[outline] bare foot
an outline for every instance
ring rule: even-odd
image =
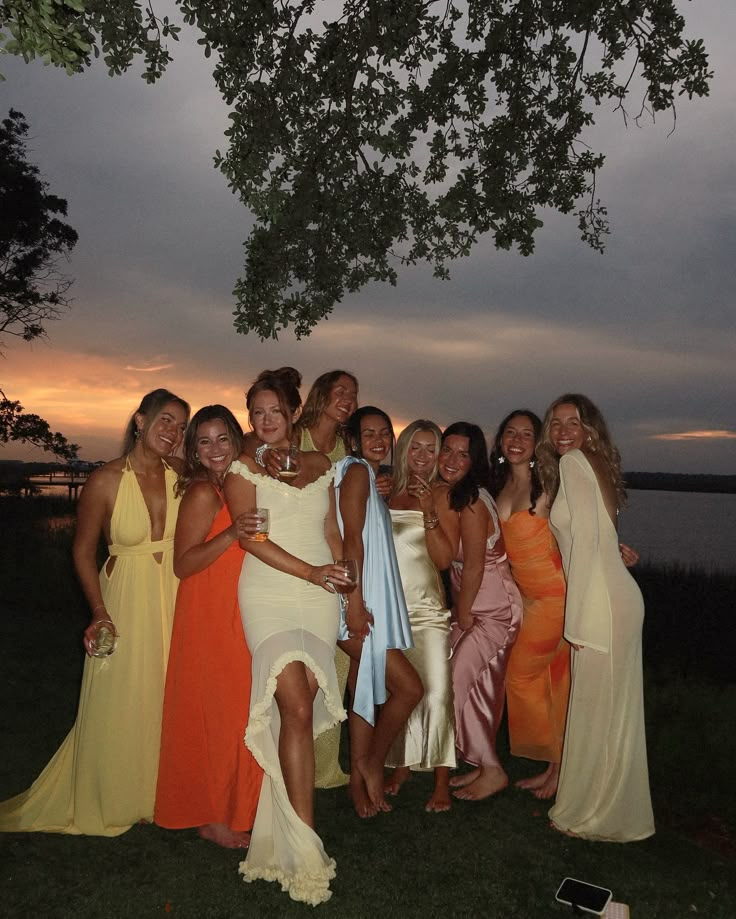
[[[547,771],[547,777],[544,783],[534,789],[532,792],[537,799],[542,800],[546,800],[555,796],[557,790],[559,778],[560,767],[559,763],[551,763],[550,767]]]
[[[396,767],[393,771],[384,781],[384,793],[390,795],[397,795],[405,782],[409,780],[410,776],[410,771],[409,767]]]
[[[451,809],[451,799],[448,786],[438,788],[436,786],[431,797],[425,807],[425,811],[431,813],[437,813],[446,812]]]
[[[224,824],[213,823],[198,827],[198,833],[201,838],[208,840],[224,848],[248,848],[250,843],[251,835],[249,832],[232,830]]]
[[[348,794],[352,801],[356,812],[359,817],[364,818],[374,817],[377,813],[377,809],[372,803],[368,795],[365,784],[361,775],[357,774],[357,770],[352,770],[351,775],[350,782],[348,786]]]
[[[382,763],[373,761],[369,756],[359,758],[355,762],[355,768],[362,778],[370,801],[377,811],[389,812],[392,810],[391,805],[386,802],[384,794],[384,772]]]
[[[449,785],[454,788],[461,788],[475,781],[479,776],[481,771],[480,768],[474,768],[473,770],[453,777],[449,780]]]
[[[543,786],[547,781],[550,776],[551,771],[555,766],[559,773],[559,764],[549,763],[546,769],[542,772],[534,776],[517,781],[514,786],[521,789],[533,791]]]
[[[477,801],[488,797],[506,788],[508,784],[508,777],[503,769],[499,767],[490,767],[482,766],[477,778],[471,783],[454,792],[455,797],[462,800],[472,800]]]

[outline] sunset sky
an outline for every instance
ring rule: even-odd
[[[496,252],[487,239],[441,283],[424,267],[400,272],[398,288],[375,285],[337,305],[331,319],[300,343],[287,331],[276,344],[236,334],[232,326],[232,289],[239,274],[251,219],[211,164],[215,149],[224,147],[225,110],[191,31],[170,48],[175,61],[160,83],[150,88],[134,71],[111,79],[100,61],[81,77],[1,57],[0,111],[20,109],[31,125],[30,155],[57,194],[69,200],[69,221],[81,237],[66,271],[75,278],[73,309],[49,329],[49,341],[31,345],[8,338],[0,364],[0,386],[82,447],[80,457],[93,460],[115,457],[126,420],[146,391],[165,385],[197,406],[218,400],[232,407],[245,425],[243,391],[262,368],[292,364],[303,372],[306,392],[313,379],[326,369],[345,367],[360,377],[360,401],[385,407],[400,427],[416,417],[431,417],[443,426],[459,418],[477,422],[490,434],[508,409],[524,406],[540,412],[562,391],[583,391],[605,412],[629,470],[728,473],[736,472],[736,181],[736,69],[732,53],[736,16],[734,0],[696,0],[682,4],[691,35],[704,37],[716,75],[709,99],[678,102],[676,131],[670,114],[624,127],[619,115],[601,109],[587,141],[608,155],[597,189],[608,209],[613,231],[603,257],[579,241],[575,218],[546,213],[534,256]],[[0,458],[44,459],[42,454],[9,445],[0,450]]]

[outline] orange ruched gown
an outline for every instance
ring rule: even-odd
[[[173,829],[221,823],[238,832],[252,829],[263,774],[244,742],[251,692],[251,656],[243,634],[237,592],[244,552],[235,540],[211,566],[181,581],[177,599],[165,690],[161,749],[154,820],[158,825]],[[214,520],[207,541],[231,525],[228,510],[223,506]]]
[[[548,762],[560,763],[570,684],[570,647],[563,637],[565,602],[565,581],[560,554],[547,520],[523,510],[513,514],[501,525],[512,573],[523,599],[524,610],[521,630],[510,657],[506,678],[506,692],[511,751],[513,755]]]

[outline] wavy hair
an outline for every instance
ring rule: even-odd
[[[123,455],[126,456],[131,453],[137,442],[136,433],[137,427],[135,419],[135,414],[141,414],[145,416],[145,420],[141,430],[141,438],[145,436],[152,422],[168,403],[173,402],[178,404],[183,408],[188,422],[191,409],[188,403],[165,388],[160,388],[146,394],[142,399],[140,405],[133,413],[126,427],[123,438]]]
[[[184,466],[178,478],[175,488],[175,495],[182,496],[193,480],[200,478],[206,471],[197,454],[197,442],[199,434],[198,430],[201,425],[211,421],[221,420],[225,426],[229,441],[233,451],[233,457],[237,458],[242,448],[243,431],[239,423],[231,411],[225,406],[218,404],[201,407],[191,419],[184,438]]]
[[[559,488],[559,457],[550,439],[550,427],[554,410],[561,405],[570,404],[575,407],[587,437],[586,449],[591,453],[598,455],[603,459],[616,492],[618,509],[626,504],[626,491],[621,468],[621,460],[619,452],[613,443],[603,415],[594,403],[586,396],[576,393],[566,393],[554,400],[546,411],[541,437],[536,449],[539,466],[539,473],[544,488],[553,501]]]
[[[387,413],[380,409],[374,406],[365,406],[355,410],[346,423],[345,428],[345,433],[346,447],[350,455],[362,458],[361,445],[361,422],[364,417],[371,415],[378,415],[384,419],[391,433],[391,457],[393,461],[393,452],[395,448],[395,437],[391,420]]]
[[[294,424],[291,417],[303,406],[299,390],[301,384],[302,376],[295,368],[287,366],[274,370],[262,371],[246,393],[246,406],[250,414],[253,400],[258,393],[266,391],[275,393],[287,423],[287,437],[291,439]]]
[[[409,424],[402,432],[397,439],[395,452],[392,495],[399,494],[407,490],[409,476],[408,461],[408,454],[412,439],[416,433],[433,433],[435,440],[435,458],[434,465],[427,479],[429,483],[437,477],[437,466],[442,435],[438,426],[432,421],[424,419],[418,419]]]
[[[469,442],[469,454],[471,464],[467,474],[459,481],[450,487],[449,494],[449,500],[450,506],[454,511],[459,512],[469,505],[473,504],[478,500],[480,488],[490,489],[490,472],[486,439],[480,427],[471,423],[462,421],[451,424],[442,434],[442,442],[443,446],[448,437],[453,435],[467,437]]]
[[[340,377],[344,376],[349,378],[354,383],[357,391],[359,385],[356,377],[350,372],[338,369],[323,373],[314,382],[305,401],[303,411],[299,421],[299,427],[303,429],[310,429],[316,425],[329,402],[330,393]]]
[[[489,456],[490,472],[490,493],[495,500],[511,477],[511,468],[502,451],[501,444],[503,433],[512,420],[518,417],[527,417],[530,421],[533,429],[535,445],[539,442],[542,430],[542,421],[535,413],[527,409],[517,409],[509,413],[502,421],[497,430]],[[530,495],[531,505],[529,509],[529,514],[534,515],[536,502],[543,493],[543,489],[536,462],[530,470]]]

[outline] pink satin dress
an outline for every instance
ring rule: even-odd
[[[472,608],[474,627],[464,633],[454,621],[451,628],[452,666],[456,728],[456,745],[459,756],[469,764],[501,767],[496,752],[496,736],[504,710],[505,679],[510,653],[519,633],[523,609],[521,597],[511,574],[494,501],[485,490],[481,490],[479,497],[487,507],[494,522],[494,532],[487,542],[482,583]],[[451,570],[452,594],[456,597],[461,585],[463,561],[461,544],[458,558],[453,561]]]

